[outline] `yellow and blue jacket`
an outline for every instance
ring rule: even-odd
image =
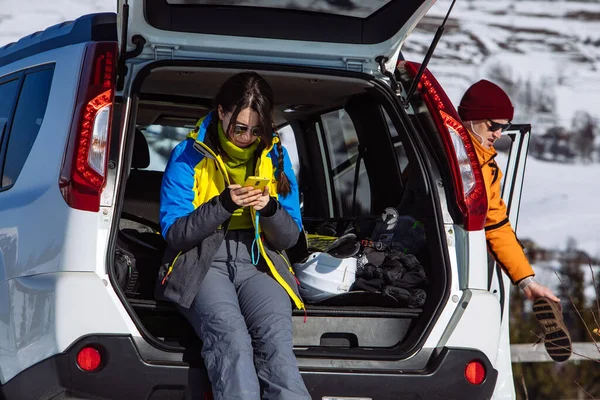
[[[156,296],[177,303],[186,308],[190,306],[201,282],[210,267],[215,254],[225,236],[227,223],[232,215],[221,205],[219,195],[229,184],[222,158],[214,151],[214,146],[207,137],[207,129],[216,117],[214,110],[198,122],[196,127],[185,140],[175,147],[170,156],[162,181],[160,205],[160,220],[162,234],[168,244],[157,282]],[[287,151],[283,148],[284,171],[290,181],[291,191],[286,197],[279,196],[276,189],[279,171],[276,167],[279,155],[275,143],[280,139],[274,136],[272,145],[262,151],[256,162],[255,175],[270,179],[270,195],[278,200],[275,214],[267,218],[259,216],[258,229],[263,240],[258,241],[259,249],[273,276],[289,294],[297,308],[304,308],[297,286],[297,282],[290,264],[283,251],[295,245],[302,229],[298,186]],[[256,221],[253,209],[252,220]]]

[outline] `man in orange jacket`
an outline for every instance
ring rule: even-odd
[[[481,165],[488,198],[488,211],[485,228],[488,249],[496,261],[512,280],[513,284],[517,284],[523,291],[527,298],[533,301],[540,297],[546,297],[556,302],[560,301],[550,289],[536,282],[534,278],[535,273],[529,263],[509,221],[506,206],[501,197],[500,189],[502,174],[494,159],[497,154],[493,146],[495,141],[501,137],[502,132],[508,129],[514,113],[514,108],[507,94],[498,85],[486,80],[480,80],[469,88],[463,96],[458,108],[458,112],[472,138]]]
[[[488,210],[485,228],[488,249],[498,264],[533,303],[533,312],[542,329],[545,347],[550,357],[557,362],[564,362],[570,358],[572,351],[571,339],[562,317],[562,310],[559,304],[559,300],[550,289],[536,282],[534,278],[535,273],[528,261],[509,221],[506,206],[501,197],[500,187],[502,174],[494,159],[497,154],[493,146],[495,141],[501,136],[502,132],[508,129],[514,113],[514,108],[507,94],[498,85],[486,80],[481,80],[469,88],[465,93],[458,108],[458,112],[472,138],[481,165],[488,198]]]

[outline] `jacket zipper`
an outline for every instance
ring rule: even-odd
[[[130,258],[127,254],[123,254],[124,259],[126,260],[126,264],[128,269],[128,274],[131,275],[132,271],[132,263]]]

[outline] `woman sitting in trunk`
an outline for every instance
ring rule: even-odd
[[[202,353],[213,389],[214,399],[310,399],[298,368],[292,345],[292,302],[299,308],[304,308],[295,279],[282,252],[296,243],[302,227],[297,184],[287,152],[282,146],[273,124],[273,93],[267,82],[259,74],[247,72],[233,76],[224,83],[215,100],[215,109],[197,123],[196,128],[172,151],[162,182],[160,213],[162,233],[168,246],[157,283],[157,297],[175,302],[184,316],[188,319],[203,342]],[[269,183],[264,190],[243,186],[249,176],[267,178]]]

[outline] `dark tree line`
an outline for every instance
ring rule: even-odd
[[[598,260],[591,259],[585,252],[577,249],[577,244],[574,239],[569,238],[565,250],[560,251],[535,248],[531,242],[524,242],[528,256],[533,261],[540,260],[551,254],[560,264],[556,281],[559,285],[558,295],[561,299],[565,323],[574,342],[590,342],[594,339],[600,342],[600,336],[593,332],[600,320],[600,311],[595,298],[587,298],[585,292],[591,283],[585,281],[585,273],[590,267],[590,263],[598,266]],[[527,363],[513,364],[513,372],[518,399],[577,399],[600,398],[600,365],[598,361],[585,360],[560,363],[547,362],[541,363]],[[537,341],[540,329],[532,313],[527,299],[517,290],[511,292],[511,343],[532,343]],[[596,291],[600,293],[600,269],[596,274]]]

